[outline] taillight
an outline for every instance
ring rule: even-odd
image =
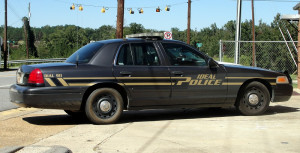
[[[35,69],[29,74],[28,83],[33,84],[44,84],[44,80],[43,75],[40,69],[37,68]]]

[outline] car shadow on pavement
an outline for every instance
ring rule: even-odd
[[[74,118],[66,114],[62,114],[60,115],[46,115],[40,116],[24,117],[23,120],[31,124],[42,125],[71,125],[86,124],[90,124],[90,122],[85,117],[79,118]]]
[[[293,107],[283,106],[278,105],[276,106],[270,106],[268,109],[263,115],[271,115],[276,114],[289,113],[296,112],[300,111],[300,108]]]
[[[120,123],[136,122],[151,121],[170,120],[185,119],[206,118],[228,117],[237,116],[243,116],[234,108],[200,108],[202,109],[197,109],[167,110],[155,110],[135,111],[131,111],[125,112],[119,122]],[[268,110],[262,116],[277,114],[286,113],[296,112],[300,111],[300,108],[289,107],[283,106],[270,106]]]
[[[241,115],[234,109],[230,108],[225,109],[219,108],[201,108],[199,109],[180,109],[160,110],[150,110],[132,111],[128,111],[124,112],[119,122],[119,123],[136,122],[152,121],[173,120],[188,119],[205,118],[224,117],[237,116]]]
[[[118,124],[137,122],[159,121],[168,120],[192,119],[201,118],[213,118],[222,117],[243,116],[239,112],[234,109],[236,108],[202,108],[198,109],[180,109],[158,110],[152,110],[130,111],[125,111],[120,119],[117,123]],[[61,114],[63,115],[46,115],[40,116],[24,117],[23,120],[31,124],[42,125],[69,125],[88,124],[92,124],[85,117],[79,118],[74,118],[66,114],[67,115]],[[283,106],[270,106],[267,112],[265,112],[262,116],[278,114],[296,112],[300,111],[300,108],[291,107]]]

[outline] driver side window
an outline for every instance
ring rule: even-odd
[[[201,54],[186,46],[178,44],[166,43],[164,43],[162,44],[170,62],[172,66],[207,66],[206,60],[205,59]]]

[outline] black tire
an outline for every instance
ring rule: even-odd
[[[250,116],[254,115],[258,115],[262,114],[267,110],[270,103],[270,94],[266,86],[259,82],[254,81],[245,86],[240,97],[237,102],[237,107],[238,111],[242,113],[244,115]]]
[[[115,123],[120,117],[123,111],[123,101],[122,97],[118,91],[114,89],[110,88],[101,88],[92,92],[89,96],[86,103],[85,108],[86,115],[89,120],[95,124],[108,124]]]
[[[85,118],[86,116],[84,112],[80,111],[74,111],[68,110],[64,110],[67,114],[74,118]]]

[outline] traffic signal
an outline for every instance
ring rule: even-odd
[[[101,10],[102,13],[105,13],[106,9],[103,7]]]
[[[80,12],[81,11],[83,11],[83,8],[81,4],[79,7]]]
[[[158,7],[157,9],[156,7],[156,12],[160,12],[161,9]]]
[[[75,5],[73,4],[70,8],[70,10],[75,10]]]
[[[169,9],[168,4],[165,8],[165,11],[170,11],[170,7]]]
[[[134,12],[131,7],[129,11],[130,14],[134,14]]]
[[[144,12],[142,8],[137,9],[139,10],[139,14],[143,14]]]

